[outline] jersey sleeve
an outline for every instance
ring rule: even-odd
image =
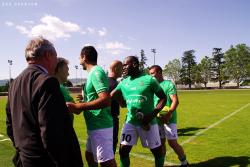
[[[97,94],[103,92],[108,91],[108,79],[106,75],[103,71],[99,70],[97,70],[93,72],[92,77],[92,83],[97,93]]]
[[[177,94],[176,88],[174,84],[171,82],[170,81],[169,87],[168,94],[171,95]]]
[[[120,91],[121,91],[122,82],[120,82],[115,88],[115,90]]]
[[[63,95],[66,102],[74,102],[74,100],[70,95],[67,89],[62,85],[60,85],[60,89]]]

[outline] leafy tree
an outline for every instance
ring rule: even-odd
[[[232,45],[231,48],[225,52],[225,56],[224,56],[227,73],[229,75],[230,79],[234,80],[237,84],[238,88],[240,83],[241,82],[250,77],[250,47],[249,47],[244,44],[239,44],[234,47]]]
[[[146,62],[147,60],[147,56],[146,58],[145,53],[143,49],[140,51],[140,60],[139,58],[140,62],[139,61],[140,65],[140,70],[143,71],[145,70],[147,66]]]
[[[200,83],[203,83],[205,87],[206,89],[207,87],[207,83],[210,81],[211,77],[211,71],[212,63],[212,59],[211,59],[207,56],[205,56],[201,61],[198,66],[198,67],[200,74]]]
[[[188,50],[190,51],[185,51],[183,54],[182,61],[181,76],[180,74],[181,80],[181,82],[186,85],[189,85],[189,89],[191,89],[191,86],[193,82],[194,84],[195,78],[196,64],[194,52],[196,52],[193,50]]]
[[[174,60],[168,62],[167,66],[166,64],[163,70],[163,75],[168,77],[169,78],[176,84],[179,82],[180,78],[181,67],[181,63],[178,59],[174,59]]]
[[[222,88],[222,84],[226,83],[228,78],[228,75],[227,77],[224,63],[224,53],[222,53],[222,48],[213,48],[212,56],[213,56],[212,60],[211,79],[212,81],[219,82],[219,86],[220,90]]]

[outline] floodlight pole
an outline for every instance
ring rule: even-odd
[[[78,65],[75,65],[76,72],[76,76],[75,81],[76,79],[75,84],[76,86],[77,84],[77,75]]]
[[[13,61],[12,60],[8,60],[9,66],[9,86],[11,82],[11,67],[13,63]]]
[[[154,66],[155,64],[155,59],[156,49],[151,49],[152,54],[153,52],[154,58]]]
[[[83,68],[80,68],[80,83],[82,86],[82,74]]]

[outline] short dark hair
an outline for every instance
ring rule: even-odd
[[[91,62],[97,62],[98,53],[97,53],[96,49],[92,46],[87,46],[83,47],[83,49],[81,50],[81,54],[82,56],[85,55],[86,59]]]
[[[154,69],[156,69],[158,73],[159,72],[162,73],[162,68],[158,65],[154,65],[150,67],[149,70]]]
[[[69,63],[69,61],[64,58],[60,57],[58,57],[57,60],[57,64],[55,70],[55,72],[58,72],[58,69],[64,66],[64,65],[68,65]]]
[[[139,60],[137,56],[129,56],[125,59],[131,59],[132,61],[138,65],[139,65]]]

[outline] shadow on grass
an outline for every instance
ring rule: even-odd
[[[202,127],[203,128],[193,127],[188,127],[186,128],[178,129],[178,136],[192,136],[196,134],[198,130],[202,129],[206,129]]]
[[[229,167],[237,165],[237,167],[247,167],[250,163],[250,157],[246,156],[233,157],[231,156],[227,156],[223,157],[218,157],[202,162],[201,162],[194,164],[190,164],[189,167]],[[165,166],[168,167],[178,167],[176,166]]]

